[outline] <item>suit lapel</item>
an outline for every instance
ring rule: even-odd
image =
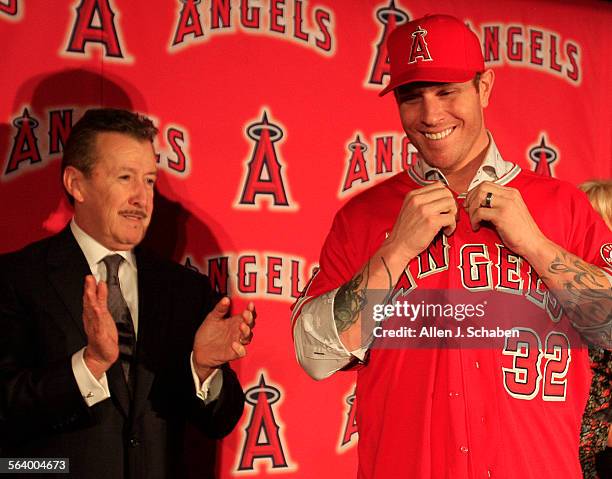
[[[91,274],[88,264],[68,225],[53,240],[49,248],[47,261],[49,280],[70,313],[70,317],[74,325],[80,332],[85,341],[87,340],[82,321],[82,300],[85,275]]]
[[[64,303],[70,314],[70,320],[80,332],[86,345],[87,340],[82,319],[82,301],[85,276],[92,273],[83,253],[73,235],[68,225],[53,240],[50,246],[47,259],[49,280]],[[126,417],[129,412],[129,394],[120,364],[116,362],[107,372],[107,377],[112,398]]]

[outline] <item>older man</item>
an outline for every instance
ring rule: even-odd
[[[74,218],[61,233],[0,257],[0,426],[3,457],[68,458],[71,478],[172,478],[185,476],[183,457],[185,427],[189,422],[212,439],[228,435],[242,414],[244,399],[240,384],[227,363],[246,354],[246,345],[251,341],[255,315],[252,304],[240,314],[227,318],[230,300],[216,297],[207,278],[176,264],[153,257],[138,248],[151,219],[157,168],[152,142],[157,131],[149,119],[124,110],[102,109],[88,111],[75,125],[66,144],[62,166],[63,185],[74,207]]]
[[[354,197],[336,216],[320,258],[320,269],[294,307],[292,319],[296,352],[302,367],[317,380],[343,369],[358,364],[356,395],[360,478],[506,478],[581,477],[578,455],[578,432],[589,385],[588,360],[574,330],[609,348],[611,343],[610,284],[604,252],[612,248],[610,232],[576,188],[551,178],[542,178],[503,159],[485,125],[483,110],[489,104],[495,73],[485,68],[478,38],[458,18],[433,14],[398,27],[388,39],[391,81],[381,94],[394,91],[404,131],[419,153],[419,160],[409,169]],[[389,315],[399,315],[393,301],[417,299],[417,306],[426,308],[426,299],[446,299],[449,304],[430,305],[457,311],[453,296],[469,303],[473,293],[490,291],[488,307],[501,314],[481,318],[482,327],[494,328],[510,307],[514,328],[521,337],[470,343],[460,323],[437,312],[438,325],[453,323],[461,338],[440,337],[427,328],[411,338],[409,326],[370,342],[398,318],[391,317],[372,329],[371,302],[392,306]],[[471,306],[486,313],[487,302]],[[559,301],[570,315],[561,319]]]

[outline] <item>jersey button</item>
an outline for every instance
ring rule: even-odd
[[[461,446],[460,449],[461,452],[465,454],[466,454],[470,451],[469,450],[467,446]]]

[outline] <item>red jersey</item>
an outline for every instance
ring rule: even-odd
[[[530,345],[508,344],[497,349],[370,349],[365,366],[358,370],[356,393],[360,479],[419,478],[582,478],[578,457],[579,429],[591,379],[587,350],[553,328],[551,333],[542,338],[533,330]],[[499,295],[509,293],[522,296],[529,314],[560,322],[568,331],[567,319],[559,314],[558,305],[524,259],[516,257],[503,243],[493,227],[482,226],[476,233],[472,230],[468,215],[462,207],[463,196],[456,197],[460,212],[456,230],[434,254],[431,247],[411,261],[401,279],[406,289],[421,288],[478,290],[489,289]],[[300,308],[311,299],[336,288],[350,280],[372,256],[392,229],[406,195],[412,190],[429,183],[412,169],[395,176],[354,197],[337,214],[322,251],[319,270],[305,292]],[[612,235],[583,194],[568,183],[526,172],[516,166],[496,182],[519,190],[532,216],[546,237],[591,264],[611,270]],[[529,329],[529,317],[524,317],[524,326]],[[438,261],[428,261],[428,254],[435,256]]]

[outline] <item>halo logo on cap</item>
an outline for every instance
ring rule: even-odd
[[[410,51],[409,59],[408,64],[416,63],[419,58],[423,61],[432,61],[432,58],[428,48],[424,37],[427,35],[427,30],[424,29],[419,25],[415,31],[411,35],[413,39]]]

